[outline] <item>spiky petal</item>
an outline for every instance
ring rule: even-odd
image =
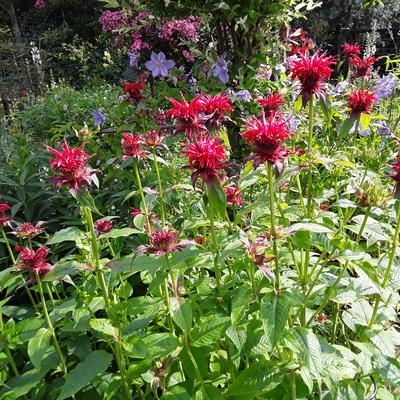
[[[369,113],[371,110],[374,101],[378,100],[377,99],[374,92],[371,92],[367,90],[353,90],[348,96],[348,103],[347,105],[350,109],[350,116],[355,119],[363,113]]]
[[[5,204],[0,204],[0,226],[7,226],[11,227],[11,218],[9,214],[6,211],[10,210],[11,208],[9,205]]]
[[[357,56],[356,56],[351,59],[351,64],[355,67],[355,71],[351,78],[366,77],[373,75],[372,74],[372,69],[371,71],[374,62],[378,61],[378,59],[370,57],[367,57],[363,59]]]
[[[276,114],[279,110],[281,105],[286,104],[286,101],[281,97],[279,93],[271,93],[271,94],[266,97],[267,98],[258,99],[257,102],[263,106],[263,110],[266,118],[268,118],[272,115]]]

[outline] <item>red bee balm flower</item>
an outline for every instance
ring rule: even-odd
[[[246,203],[242,200],[241,196],[241,192],[238,189],[237,187],[230,187],[226,186],[224,189],[227,196],[227,204],[230,205],[243,205]]]
[[[129,101],[133,101],[140,102],[144,97],[142,94],[142,90],[144,89],[144,85],[136,82],[134,83],[127,81],[129,82],[122,83],[122,86],[125,93],[128,94],[128,99]]]
[[[123,154],[121,158],[123,160],[128,158],[133,157],[139,160],[144,158],[146,154],[145,150],[142,147],[141,143],[143,143],[143,138],[139,136],[131,135],[127,133],[121,133],[124,138],[122,145],[124,147]]]
[[[258,99],[257,102],[263,106],[263,110],[266,118],[268,118],[272,115],[276,114],[279,110],[281,105],[286,104],[286,100],[282,99],[279,93],[273,93],[269,95],[264,99]]]
[[[360,45],[356,43],[354,44],[344,43],[342,46],[342,50],[344,54],[345,58],[351,59],[357,56],[361,53],[361,47]]]
[[[44,223],[43,221],[39,221],[36,225],[26,222],[19,226],[15,232],[11,232],[15,235],[21,238],[32,238],[44,232],[44,228],[40,228]]]
[[[144,138],[144,140],[147,146],[151,147],[155,147],[162,146],[163,144],[164,139],[165,139],[160,130],[152,130],[154,131],[149,131],[145,133]]]
[[[219,94],[215,96],[205,95],[200,98],[201,109],[201,113],[203,114],[206,121],[206,124],[209,129],[219,129],[224,121],[230,119],[224,113],[231,113],[232,111],[231,100],[221,94]]]
[[[195,242],[191,240],[185,240],[178,242],[176,242],[179,233],[172,231],[166,232],[162,231],[158,231],[150,234],[150,245],[145,245],[139,246],[136,252],[136,256],[145,253],[153,254],[159,256],[175,251],[181,251],[185,247],[195,244]]]
[[[193,186],[200,176],[206,184],[209,184],[216,180],[220,181],[224,179],[225,176],[216,170],[224,168],[227,165],[224,146],[220,144],[221,139],[219,138],[211,137],[204,134],[198,134],[194,144],[184,144],[182,152],[185,156],[189,158],[189,163],[188,167],[194,170],[192,177]]]
[[[47,262],[48,251],[42,247],[35,251],[31,250],[27,248],[23,248],[19,246],[16,246],[15,249],[20,252],[19,257],[19,262],[14,266],[22,271],[20,272],[29,272],[32,276],[30,283],[35,282],[35,277],[37,273],[41,278],[48,273],[53,267],[52,265]]]
[[[0,204],[0,225],[3,226],[7,226],[11,227],[11,218],[6,212],[6,211],[11,209],[11,207],[9,205],[5,204]]]
[[[247,143],[251,145],[254,154],[248,158],[254,161],[254,167],[257,167],[261,164],[267,161],[271,164],[275,164],[276,161],[283,159],[286,155],[290,153],[290,150],[282,146],[281,140],[289,138],[293,133],[286,129],[286,122],[281,119],[276,120],[272,117],[270,117],[267,122],[264,114],[261,122],[257,117],[250,121],[246,121],[245,127],[247,130],[241,133]]]
[[[96,222],[95,221],[94,228],[99,234],[104,234],[110,231],[113,227],[113,222],[110,220],[105,219],[103,220],[101,220]]]
[[[292,79],[298,79],[301,83],[302,88],[301,92],[303,100],[303,106],[306,105],[311,95],[312,94],[321,95],[323,88],[323,81],[330,78],[330,76],[333,71],[329,66],[336,63],[335,58],[330,56],[326,56],[325,52],[321,54],[317,53],[310,57],[305,55],[299,54],[299,59],[289,60],[289,67],[292,75]]]
[[[394,197],[399,198],[400,194],[400,153],[398,153],[396,162],[392,165],[392,169],[396,172],[392,174],[389,176],[396,182],[396,186],[395,190]]]
[[[366,77],[373,75],[371,69],[374,62],[379,61],[375,58],[369,57],[362,59],[358,56],[354,56],[351,60],[351,64],[355,66],[355,71],[351,78]]]
[[[60,174],[50,177],[50,182],[54,185],[57,191],[59,190],[61,186],[65,186],[69,188],[71,192],[77,192],[85,185],[91,184],[92,180],[92,175],[97,171],[90,168],[87,164],[87,159],[92,157],[81,150],[83,148],[84,144],[75,149],[69,146],[65,139],[64,145],[61,145],[61,151],[58,151],[49,146],[46,146],[49,151],[55,155],[50,162],[52,168]]]
[[[350,109],[350,116],[355,119],[363,113],[369,113],[371,109],[373,102],[377,100],[375,93],[371,92],[367,90],[355,90],[349,94],[348,99],[348,106]]]

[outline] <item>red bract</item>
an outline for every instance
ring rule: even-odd
[[[6,212],[6,211],[11,209],[11,207],[9,205],[5,204],[0,204],[0,225],[3,226],[7,226],[11,227],[11,218]]]
[[[200,176],[206,184],[209,184],[216,180],[220,181],[224,179],[224,175],[216,170],[224,168],[227,165],[224,146],[220,144],[221,139],[219,138],[211,137],[204,134],[198,134],[194,144],[184,144],[182,152],[185,156],[189,158],[189,163],[188,168],[195,170],[192,174],[192,181],[194,186]]]
[[[121,157],[122,160],[132,157],[137,158],[135,159],[140,160],[145,157],[146,153],[141,144],[143,142],[143,138],[140,136],[131,135],[127,133],[123,132],[122,135],[124,139],[122,143],[123,148],[123,154]]]
[[[224,189],[227,197],[227,204],[230,205],[243,205],[246,203],[242,200],[241,196],[241,192],[238,189],[237,187],[230,187],[226,186]]]
[[[344,54],[345,58],[351,59],[356,56],[358,56],[361,52],[361,47],[360,45],[356,43],[354,44],[344,43],[342,46],[342,50]]]
[[[110,231],[113,227],[113,222],[110,220],[105,219],[103,220],[101,220],[96,222],[95,221],[94,228],[99,234],[104,234]]]
[[[241,133],[247,143],[251,144],[253,154],[247,158],[254,161],[254,167],[257,167],[261,164],[267,161],[271,164],[275,164],[279,160],[284,159],[285,156],[290,153],[290,150],[282,146],[281,140],[289,138],[293,133],[286,129],[286,121],[279,119],[275,120],[272,116],[267,121],[266,119],[264,114],[262,120],[255,118],[250,121],[246,121],[245,127],[247,130]]]
[[[48,251],[42,247],[35,251],[31,250],[27,248],[23,248],[19,246],[16,246],[15,249],[20,252],[18,262],[15,267],[21,270],[21,272],[29,272],[32,277],[30,282],[34,282],[37,273],[41,278],[48,273],[53,267],[52,265],[47,262]]]
[[[355,71],[351,78],[366,77],[373,75],[371,69],[374,62],[379,61],[375,58],[369,57],[362,59],[360,57],[356,56],[351,59],[351,64],[355,66]]]
[[[278,112],[282,104],[286,104],[286,100],[282,99],[279,93],[273,93],[262,99],[258,99],[257,102],[263,106],[263,110],[266,118],[268,118]]]
[[[144,98],[142,94],[142,90],[144,89],[144,85],[140,83],[137,82],[133,83],[128,81],[124,83],[122,83],[122,85],[123,89],[126,94],[128,94],[128,100],[130,101],[134,101],[138,102]]]
[[[44,232],[44,228],[40,228],[44,223],[43,221],[39,221],[35,226],[31,223],[26,222],[19,226],[16,231],[12,233],[21,238],[32,238],[38,235],[43,232]]]
[[[139,246],[135,254],[138,255],[145,253],[153,254],[157,256],[163,255],[169,252],[180,251],[185,247],[196,243],[190,240],[185,240],[178,242],[176,242],[179,233],[172,231],[167,232],[161,231],[157,231],[149,235],[150,241],[150,245],[145,245]]]
[[[230,114],[232,111],[231,100],[224,95],[220,94],[215,96],[205,95],[200,98],[201,112],[204,116],[205,121],[206,119],[206,124],[209,129],[219,129],[224,121],[228,120],[229,118],[226,113]]]
[[[335,58],[331,56],[326,56],[325,52],[321,54],[317,52],[317,53],[310,57],[310,56],[300,54],[298,59],[289,60],[289,69],[292,75],[292,79],[299,79],[302,87],[301,93],[303,98],[303,105],[304,107],[307,103],[311,94],[321,95],[324,88],[323,83],[325,79],[329,79],[333,70],[329,66],[336,63]]]
[[[83,148],[84,144],[75,149],[69,146],[65,139],[64,145],[61,145],[61,151],[56,150],[49,146],[46,146],[49,151],[55,155],[50,162],[51,167],[59,173],[59,174],[50,178],[50,182],[54,185],[57,191],[63,186],[65,186],[69,188],[71,192],[76,192],[82,189],[83,186],[91,184],[92,180],[92,175],[97,171],[90,168],[87,164],[87,159],[92,157],[81,150]]]
[[[348,95],[348,104],[347,104],[350,109],[350,117],[356,118],[363,113],[369,113],[371,109],[373,102],[377,100],[375,93],[371,92],[367,90],[355,90]]]

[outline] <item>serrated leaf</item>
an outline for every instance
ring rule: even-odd
[[[290,233],[295,232],[301,230],[309,231],[317,233],[330,233],[334,232],[331,229],[319,224],[311,223],[297,223],[293,225],[292,225],[286,230]]]
[[[190,302],[187,300],[180,298],[174,297],[170,299],[171,307],[171,314],[172,318],[176,324],[184,333],[189,334],[192,326],[192,310]]]
[[[79,229],[76,227],[70,227],[66,228],[56,232],[52,237],[52,238],[48,240],[46,244],[49,245],[59,243],[61,243],[65,241],[73,241],[80,240],[85,237],[84,236],[84,232]]]
[[[400,387],[400,361],[394,358],[382,355],[383,354],[378,354],[373,357],[373,364],[380,374],[383,380],[389,384],[393,385],[395,387]]]
[[[40,364],[42,360],[44,355],[48,349],[50,341],[52,335],[51,331],[47,328],[40,328],[34,337],[29,340],[27,349],[28,355],[32,363],[36,369],[40,369]]]
[[[89,322],[90,326],[95,330],[107,336],[110,336],[116,338],[118,337],[118,333],[116,328],[112,325],[110,320],[103,318],[98,318],[94,319],[91,319]]]
[[[230,317],[223,317],[221,318],[215,318],[200,324],[192,333],[192,342],[193,346],[200,346],[213,344],[216,340],[223,336],[230,324]]]

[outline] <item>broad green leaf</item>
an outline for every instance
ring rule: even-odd
[[[317,233],[332,233],[332,229],[325,227],[325,226],[313,223],[297,223],[292,225],[286,230],[289,232],[295,232],[301,230],[309,231]]]
[[[207,191],[208,199],[210,203],[210,207],[212,207],[212,211],[216,215],[220,216],[221,218],[225,218],[226,208],[226,195],[221,185],[218,182],[207,185]]]
[[[383,380],[389,384],[395,387],[400,387],[400,361],[394,358],[382,355],[383,354],[378,354],[373,357],[373,364],[380,374]]]
[[[197,392],[196,393],[194,399],[197,400],[224,400],[224,398],[221,393],[215,386],[209,385],[205,385]]]
[[[298,96],[294,104],[294,112],[297,113],[301,109],[303,104],[302,100],[302,96]]]
[[[360,122],[362,127],[362,131],[364,131],[369,127],[371,120],[371,118],[369,114],[362,113],[360,117]]]
[[[166,265],[164,257],[157,257],[159,258],[143,255],[135,258],[134,254],[117,259],[114,259],[107,263],[105,266],[109,268],[114,272],[118,273],[131,272],[131,273],[144,271],[148,272],[153,273]]]
[[[161,400],[192,400],[192,397],[187,393],[186,389],[181,386],[175,386],[171,388],[168,388],[168,390],[164,391]]]
[[[156,333],[147,336],[144,338],[136,342],[133,347],[133,355],[138,358],[152,359],[165,357],[178,348],[179,348],[180,344],[178,338],[172,334],[166,333]]]
[[[143,234],[144,232],[137,229],[126,227],[128,228],[117,229],[113,229],[109,232],[99,237],[100,239],[105,238],[113,238],[126,237],[135,234]]]
[[[57,398],[57,400],[63,400],[70,397],[85,387],[99,374],[104,372],[110,364],[112,360],[112,355],[103,350],[95,350],[86,357],[83,362],[80,363],[66,376],[64,385],[62,387],[60,395]]]
[[[46,351],[48,350],[50,339],[52,335],[51,331],[47,328],[40,328],[34,337],[29,340],[28,345],[27,351],[30,359],[35,368],[38,369],[40,368],[40,364]]]
[[[52,238],[48,240],[46,244],[49,245],[59,243],[61,243],[65,241],[73,241],[80,240],[84,238],[85,233],[76,227],[69,227],[67,228],[66,228],[56,232],[52,237]]]
[[[260,314],[264,327],[265,334],[266,334],[273,349],[276,346],[281,338],[284,331],[290,308],[290,303],[288,295],[284,292],[278,293],[272,292],[267,294],[262,298],[260,306]]]
[[[214,344],[216,340],[223,336],[230,324],[230,317],[223,317],[221,318],[214,318],[208,321],[199,324],[199,327],[192,331],[192,345],[197,346],[209,345]]]
[[[45,275],[42,279],[44,281],[52,281],[60,279],[66,276],[71,276],[76,274],[82,271],[85,267],[85,265],[73,260],[68,260],[66,261],[57,263],[53,269]]]
[[[347,118],[343,123],[340,130],[339,136],[342,137],[347,136],[350,130],[353,126],[355,122],[355,119],[353,118]]]
[[[112,325],[110,320],[103,318],[98,318],[96,319],[91,319],[89,322],[90,326],[95,330],[102,333],[107,336],[110,336],[116,338],[118,337],[118,333],[116,328]]]
[[[192,310],[191,305],[189,301],[181,298],[174,297],[170,299],[171,307],[171,314],[173,319],[176,324],[184,333],[189,334],[192,326]]]

